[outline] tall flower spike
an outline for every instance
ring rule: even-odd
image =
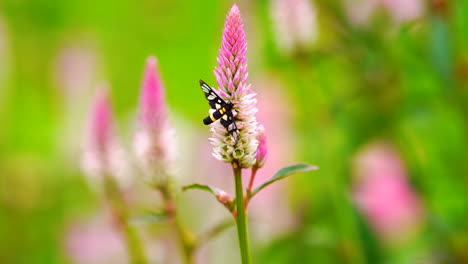
[[[101,177],[105,175],[111,175],[117,178],[120,183],[127,184],[129,179],[126,174],[127,170],[124,153],[122,149],[118,144],[116,138],[113,128],[113,116],[109,100],[109,96],[106,87],[105,89],[102,84],[97,95],[93,106],[91,110],[88,128],[87,139],[83,159],[83,169],[88,176],[95,177]]]
[[[281,53],[288,55],[296,51],[305,50],[317,39],[317,20],[315,8],[309,0],[271,0],[271,13],[278,47]]]
[[[214,72],[219,88],[219,93],[224,99],[233,103],[233,112],[235,116],[236,124],[239,130],[239,134],[237,143],[233,138],[219,122],[215,122],[211,125],[212,137],[210,140],[214,147],[214,156],[221,161],[230,163],[237,162],[243,168],[250,168],[255,164],[258,142],[256,138],[257,130],[257,123],[255,115],[257,111],[255,95],[247,83],[248,72],[247,71],[247,60],[246,56],[247,48],[241,15],[237,5],[234,4],[227,16],[223,32],[222,43],[217,60],[218,64]]]
[[[173,160],[174,152],[173,131],[167,119],[167,113],[164,90],[160,75],[158,70],[156,57],[151,56],[147,60],[141,91],[140,99],[139,118],[139,130],[136,134],[135,139],[135,149],[138,157],[148,181],[151,183],[158,185],[166,183],[171,172],[171,167]]]

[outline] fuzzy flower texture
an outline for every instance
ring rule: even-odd
[[[173,132],[166,115],[167,111],[165,102],[165,98],[162,80],[159,74],[157,59],[151,55],[147,60],[141,90],[139,115],[139,129],[135,136],[135,150],[148,182],[158,185],[166,183],[172,171],[172,165],[175,153],[174,146],[175,146]]]
[[[125,185],[129,183],[129,179],[127,176],[128,169],[125,154],[118,142],[114,129],[113,120],[114,120],[109,99],[108,89],[105,84],[101,84],[95,99],[93,107],[90,113],[88,128],[82,161],[82,168],[85,174],[90,177],[90,180],[96,180],[99,182],[103,176],[110,175],[116,178],[120,183]]]
[[[215,68],[214,73],[216,77],[219,89],[218,94],[224,99],[232,102],[234,106],[233,111],[239,132],[238,140],[236,141],[219,122],[215,122],[211,125],[212,137],[210,140],[214,148],[214,156],[221,161],[230,163],[237,162],[241,168],[251,168],[256,162],[256,154],[258,146],[257,133],[258,133],[257,122],[255,115],[257,111],[255,95],[247,83],[248,74],[247,69],[247,57],[246,59],[247,45],[243,25],[238,7],[234,5],[227,16],[223,32],[222,43],[217,60],[219,66]]]

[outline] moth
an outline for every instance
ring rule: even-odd
[[[200,80],[200,85],[211,108],[210,115],[203,119],[203,124],[208,125],[220,119],[221,124],[225,127],[229,134],[233,136],[234,139],[237,143],[239,133],[232,110],[233,106],[233,103],[227,102],[220,97],[209,85],[202,80]]]

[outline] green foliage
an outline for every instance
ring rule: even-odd
[[[309,165],[307,164],[295,164],[297,165],[292,165],[281,169],[277,172],[269,179],[261,184],[261,185],[257,187],[249,194],[248,193],[249,198],[253,198],[256,194],[266,187],[275,182],[283,179],[294,174],[301,172],[305,172],[318,169],[318,167]]]

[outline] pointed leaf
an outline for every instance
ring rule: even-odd
[[[319,167],[311,165],[300,163],[302,164],[298,164],[282,168],[274,175],[268,180],[253,190],[251,194],[248,196],[251,198],[257,194],[260,191],[271,184],[277,181],[285,178],[293,174],[301,172],[305,172],[315,170],[319,169],[317,168]]]
[[[218,188],[213,187],[206,185],[199,184],[195,183],[196,184],[193,184],[182,187],[182,190],[185,191],[191,189],[197,189],[209,192],[216,196],[219,190]]]
[[[196,189],[205,191],[210,193],[214,195],[218,202],[219,202],[227,209],[231,212],[234,210],[234,205],[230,197],[229,193],[226,192],[220,189],[206,185],[198,184],[193,184],[182,187],[182,190],[185,191],[191,189]]]

